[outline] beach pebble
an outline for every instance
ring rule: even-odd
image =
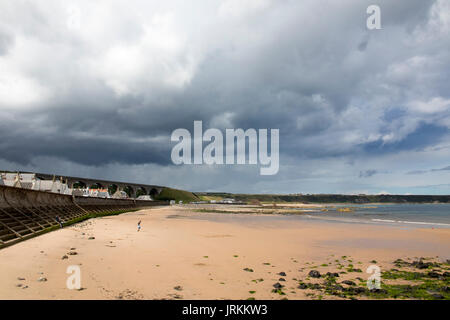
[[[242,270],[249,272],[254,272],[253,269],[249,268],[245,268]]]
[[[431,293],[430,295],[435,299],[443,299],[445,298],[442,294],[438,293]]]
[[[22,281],[24,281],[26,279],[22,277],[18,277],[17,280]]]
[[[398,259],[394,261],[394,263],[397,267],[408,266],[410,265],[410,263],[405,261],[401,259]]]
[[[433,263],[428,262],[424,262],[421,260],[417,261],[415,261],[411,263],[411,265],[419,269],[426,269],[431,266],[433,266]]]
[[[16,284],[16,287],[22,287],[22,284],[18,283],[20,284]]]
[[[77,255],[77,252],[75,251],[70,251],[66,254],[71,255]]]
[[[305,284],[303,283],[301,284],[296,288],[301,289],[306,289],[309,287]]]
[[[174,289],[178,291],[182,291],[184,289],[180,286],[175,286]]]
[[[352,286],[356,285],[353,281],[349,280],[345,280],[341,282],[341,283]]]
[[[94,240],[96,238],[92,236],[87,239],[89,240]]]
[[[360,287],[349,287],[351,288],[346,288],[342,290],[349,293],[357,294],[361,294],[366,292],[366,288]]]
[[[435,278],[439,278],[441,276],[438,272],[432,271],[431,271],[427,273],[428,277]]]
[[[339,277],[339,275],[340,274],[336,273],[327,272],[326,276],[331,277]]]
[[[281,276],[286,276],[286,273],[285,272],[281,272],[277,274]]]
[[[40,279],[39,277],[37,281],[42,282],[46,282],[47,280],[48,279],[44,277],[40,277]]]
[[[279,281],[287,281],[283,278],[279,278]]]
[[[276,289],[280,289],[284,287],[284,286],[277,282],[278,283],[276,283],[272,286]]]
[[[322,289],[322,286],[320,284],[316,283],[312,284],[309,284],[309,288],[312,289],[318,290]]]
[[[378,293],[385,293],[386,295],[387,291],[386,289],[377,289],[376,288],[368,290],[371,292]]]
[[[316,270],[311,270],[308,275],[313,278],[320,278],[321,276],[320,272]]]

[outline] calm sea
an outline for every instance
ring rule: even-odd
[[[411,225],[428,227],[433,226],[437,227],[450,228],[450,204],[398,204],[364,205],[355,205],[339,205],[332,207],[328,207],[326,211],[309,212],[306,216],[308,218],[313,218],[346,222],[355,222],[397,225]],[[350,208],[354,211],[348,212],[341,212],[337,210],[340,208]]]

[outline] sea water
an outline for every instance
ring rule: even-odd
[[[326,211],[317,211],[308,213],[305,217],[346,222],[355,222],[400,225],[405,225],[429,227],[437,227],[450,228],[450,204],[375,204],[377,205],[367,204],[360,205],[352,204],[344,204],[342,205],[328,206]],[[350,208],[352,211],[344,212],[338,211],[343,208]]]

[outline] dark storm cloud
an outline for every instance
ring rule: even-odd
[[[450,171],[450,166],[448,166],[443,168],[437,169],[432,169],[432,171]]]
[[[359,176],[359,178],[365,178],[370,177],[378,173],[378,171],[376,170],[370,169],[372,170],[360,171]]]
[[[3,159],[21,164],[28,164],[33,161],[36,157],[45,156],[59,158],[86,165],[102,166],[111,163],[119,163],[142,164],[148,163],[165,164],[169,163],[170,159],[170,148],[165,140],[163,143],[143,141],[130,142],[130,138],[124,137],[120,140],[111,135],[111,137],[105,136],[99,137],[94,134],[87,136],[73,136],[60,132],[54,135],[42,134],[37,136],[23,131],[20,133],[14,132],[13,128],[6,128],[6,130],[0,130],[2,138],[1,148],[8,151],[2,154]],[[16,138],[20,134],[20,139]]]
[[[366,30],[366,8],[372,1],[331,2],[327,1],[227,1],[193,5],[180,2],[165,4],[136,1],[139,14],[125,3],[79,2],[79,13],[56,1],[41,5],[26,2],[2,4],[0,31],[0,67],[5,67],[4,77],[0,76],[0,84],[14,78],[9,87],[0,87],[0,110],[1,128],[0,157],[13,163],[28,164],[38,157],[49,156],[88,166],[100,166],[110,163],[129,165],[155,164],[170,165],[170,133],[178,127],[192,130],[193,120],[204,120],[204,128],[279,128],[281,157],[293,162],[305,159],[326,159],[339,157],[380,156],[411,150],[421,150],[449,140],[450,112],[445,103],[450,97],[445,81],[449,79],[450,62],[445,52],[449,45],[446,6],[445,1],[420,0],[378,1],[382,11],[382,30]],[[363,177],[373,176],[369,171],[361,170]],[[73,17],[75,27],[66,27]]]
[[[421,170],[413,170],[415,171],[410,171],[405,174],[412,175],[417,175],[426,173],[429,171]]]

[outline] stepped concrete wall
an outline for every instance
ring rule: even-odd
[[[0,184],[0,248],[4,247],[29,238],[49,231],[51,228],[59,225],[56,219],[57,215],[63,223],[69,222],[75,219],[84,217],[92,213],[101,214],[105,214],[155,206],[168,205],[168,201],[152,201],[128,199],[108,199],[100,198],[80,197],[6,186]]]

